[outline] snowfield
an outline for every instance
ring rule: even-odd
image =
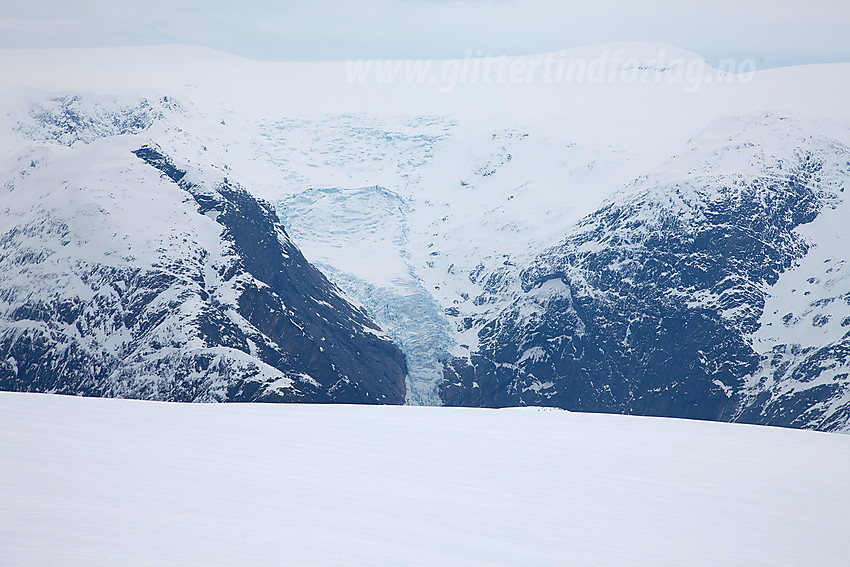
[[[1,566],[332,565],[470,565],[752,566],[847,566],[845,517],[850,505],[850,436],[742,425],[612,415],[578,414],[539,408],[494,410],[418,407],[267,405],[194,405],[4,393],[0,395],[0,562]]]

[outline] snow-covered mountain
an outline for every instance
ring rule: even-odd
[[[542,72],[519,81],[461,80],[467,66],[509,64],[511,59],[432,62],[430,77],[357,75],[367,67],[346,63],[257,63],[203,50],[173,47],[108,50],[1,51],[0,66],[14,79],[0,95],[7,112],[3,132],[6,179],[25,169],[28,152],[89,155],[82,168],[102,163],[130,172],[185,171],[178,183],[157,177],[202,210],[208,195],[237,180],[252,195],[274,205],[290,239],[352,301],[358,304],[402,351],[407,364],[406,399],[409,403],[480,405],[545,404],[575,409],[697,417],[842,430],[848,427],[846,230],[844,226],[850,115],[843,95],[850,86],[850,66],[841,64],[778,69],[738,75],[713,69],[696,55],[656,44],[607,45],[516,59],[527,69],[569,69],[575,61],[603,73],[552,81]],[[210,212],[200,220],[218,224],[222,217]],[[139,198],[129,189],[118,201]]]
[[[273,209],[207,162],[189,164],[177,150],[156,145],[155,122],[163,130],[179,130],[181,106],[165,97],[155,100],[71,95],[28,100],[29,104],[15,122],[20,148],[4,159],[0,235],[0,388],[11,390],[141,398],[176,401],[300,401],[366,403],[403,403],[406,368],[402,354],[363,311],[350,305],[335,286],[307,262],[283,230]]]
[[[843,190],[850,185],[850,147],[821,133],[829,129],[773,116],[745,119],[726,119],[712,125],[660,169],[641,177],[578,223],[564,242],[543,252],[519,274],[521,288],[512,304],[481,326],[478,349],[449,363],[441,395],[448,403],[466,405],[554,405],[568,409],[753,422],[827,429],[846,428],[850,417],[850,361],[845,354],[850,321],[850,287],[842,274],[846,250],[832,245],[818,272],[800,263],[812,249],[849,237],[838,219],[849,217]],[[799,292],[807,297],[798,316],[785,314],[792,304],[773,290],[780,278],[803,270],[809,284],[829,279],[831,286],[801,285]],[[791,329],[764,330],[778,325],[815,328],[817,348],[799,348]],[[766,313],[767,297],[772,297],[773,317]],[[797,230],[809,224],[808,236]]]

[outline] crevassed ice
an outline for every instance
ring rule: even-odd
[[[442,379],[442,361],[448,359],[453,345],[449,323],[440,306],[420,281],[409,261],[405,247],[407,243],[406,203],[398,194],[379,186],[356,188],[310,188],[277,203],[278,213],[292,239],[318,267],[356,303],[362,306],[400,348],[405,355],[408,365],[407,402],[416,405],[440,405],[438,386]]]

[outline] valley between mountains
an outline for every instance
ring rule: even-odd
[[[0,92],[0,389],[170,401],[249,401],[435,405],[486,407],[547,406],[576,411],[703,419],[832,431],[850,430],[850,204],[850,114],[841,95],[850,85],[850,65],[835,64],[767,70],[745,79],[707,67],[698,90],[675,80],[676,66],[652,68],[647,82],[462,85],[449,94],[430,84],[347,82],[343,64],[256,63],[198,48],[138,48],[77,53],[3,51],[0,64],[14,80]],[[637,59],[661,47],[634,43],[623,47]],[[697,56],[665,47],[683,65]]]

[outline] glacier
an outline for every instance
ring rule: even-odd
[[[398,195],[378,186],[353,189],[308,189],[277,203],[277,211],[295,242],[311,256],[316,264],[352,299],[367,310],[405,354],[408,369],[407,386],[407,402],[416,405],[440,405],[438,389],[443,377],[442,362],[448,359],[453,343],[449,324],[442,309],[418,278],[406,252],[408,244],[405,210],[408,204]]]

